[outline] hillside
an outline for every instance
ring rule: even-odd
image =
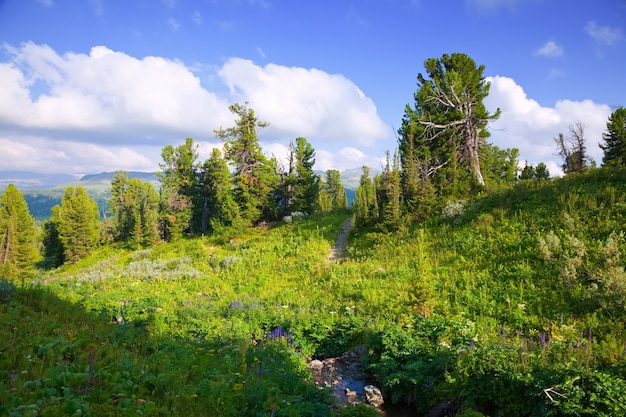
[[[626,172],[599,169],[550,181],[524,181],[511,189],[469,202],[452,202],[440,214],[422,223],[409,224],[393,235],[373,229],[353,232],[344,258],[329,262],[328,255],[349,213],[312,217],[295,224],[278,224],[269,230],[257,229],[238,239],[194,238],[139,251],[109,245],[78,264],[42,273],[35,288],[18,289],[5,281],[0,289],[1,365],[0,414],[16,413],[116,415],[325,416],[375,415],[372,408],[346,406],[338,410],[329,391],[318,389],[307,370],[307,359],[337,356],[362,344],[367,348],[362,368],[383,391],[388,403],[409,402],[416,415],[425,415],[436,405],[474,416],[623,415],[626,410],[626,276],[624,272],[626,196]]]

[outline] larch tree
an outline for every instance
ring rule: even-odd
[[[239,206],[241,216],[247,226],[253,224],[260,220],[264,213],[271,213],[275,210],[276,204],[273,191],[279,182],[279,176],[276,170],[275,160],[269,160],[263,153],[257,137],[257,128],[267,127],[270,123],[259,121],[253,109],[247,108],[247,103],[243,105],[236,103],[228,107],[236,117],[235,126],[225,129],[221,127],[214,131],[217,137],[225,141],[224,148],[224,158],[234,167],[234,192],[235,200]]]
[[[36,222],[29,212],[28,207],[22,194],[13,184],[9,184],[0,198],[0,276],[10,279],[24,279],[31,274],[35,263],[39,258]]]
[[[626,166],[626,108],[622,107],[619,107],[611,114],[606,124],[606,131],[602,136],[604,143],[600,143],[600,148],[604,151],[603,159],[603,165],[608,166],[615,166],[622,167]]]
[[[51,220],[55,222],[58,233],[58,238],[62,246],[62,250],[64,258],[64,262],[75,263],[90,254],[92,250],[98,246],[100,238],[99,208],[96,202],[90,198],[86,190],[82,187],[68,187],[65,190],[60,206],[53,207]]]

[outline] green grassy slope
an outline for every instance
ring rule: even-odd
[[[109,246],[80,263],[41,276],[42,289],[1,288],[0,369],[0,414],[61,415],[80,413],[95,415],[170,415],[329,415],[330,396],[312,385],[305,373],[306,357],[335,355],[364,342],[370,351],[364,367],[373,373],[389,399],[413,401],[417,410],[424,413],[439,401],[454,400],[461,411],[497,415],[621,415],[626,409],[625,356],[626,278],[621,257],[625,252],[626,172],[598,170],[545,183],[525,182],[511,190],[470,202],[457,216],[440,216],[391,234],[362,230],[352,236],[345,260],[328,263],[327,256],[347,213],[251,231],[240,239],[225,241],[208,237],[189,239],[137,252]],[[347,409],[341,415],[354,415],[365,410]]]

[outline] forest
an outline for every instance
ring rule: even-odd
[[[489,114],[482,101],[490,92],[481,67],[467,55],[456,53],[426,60],[412,102],[405,107],[394,153],[388,151],[382,172],[373,176],[365,166],[351,207],[337,170],[315,173],[315,148],[305,137],[293,140],[286,163],[264,155],[256,132],[266,126],[247,104],[233,104],[234,126],[214,129],[225,145],[201,162],[193,139],[163,148],[159,187],[120,171],[114,177],[104,212],[82,186],[68,186],[47,220],[36,222],[20,191],[10,184],[0,196],[0,406],[1,416],[213,415],[218,416],[363,416],[394,415],[394,405],[410,416],[620,416],[626,414],[626,232],[626,108],[617,107],[606,122],[600,166],[588,156],[583,123],[573,120],[568,132],[555,132],[554,148],[562,160],[563,177],[552,177],[545,164],[520,164],[518,149],[501,149],[489,143],[488,123],[501,113]],[[318,381],[310,368],[312,360],[338,357],[359,350],[358,369],[383,393],[385,407],[338,401],[328,381]],[[352,224],[347,245],[340,256],[330,256],[344,225]]]

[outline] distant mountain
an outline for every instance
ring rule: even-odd
[[[85,175],[80,178],[80,182],[104,182],[110,184],[113,178],[116,174],[116,172],[104,172],[97,174],[91,174]],[[142,180],[142,181],[154,183],[159,183],[159,178],[156,172],[145,172],[132,171],[128,172],[128,178],[137,178]]]
[[[65,188],[72,186],[81,186],[86,190],[91,198],[95,200],[102,213],[106,208],[106,203],[110,197],[110,189],[111,181],[117,172],[106,172],[81,176],[65,174],[44,174],[29,172],[20,172],[0,171],[0,192],[10,184],[14,184],[22,193],[28,205],[31,215],[38,220],[44,220],[50,218],[52,206],[60,204]],[[132,171],[128,173],[129,178],[139,178],[144,181],[152,183],[157,188],[160,184],[155,172],[138,172]]]
[[[22,191],[26,189],[46,189],[54,187],[59,184],[78,180],[79,176],[68,174],[46,174],[30,172],[4,171],[0,171],[0,190],[4,190],[9,184],[15,185],[18,189]]]
[[[91,198],[97,202],[101,212],[106,210],[106,203],[110,197],[110,183],[117,172],[105,172],[80,176],[68,174],[44,174],[28,172],[0,171],[0,194],[8,184],[13,184],[22,192],[27,203],[31,214],[36,220],[44,220],[49,218],[51,214],[51,207],[60,204],[65,188],[72,186],[81,186],[87,191]],[[349,204],[354,200],[362,172],[361,167],[340,172],[342,182],[344,186]],[[158,189],[160,182],[156,172],[147,172],[129,171],[128,178],[138,178],[146,182],[150,182]],[[381,170],[371,169],[372,179]],[[323,176],[324,172],[320,171],[318,173]]]

